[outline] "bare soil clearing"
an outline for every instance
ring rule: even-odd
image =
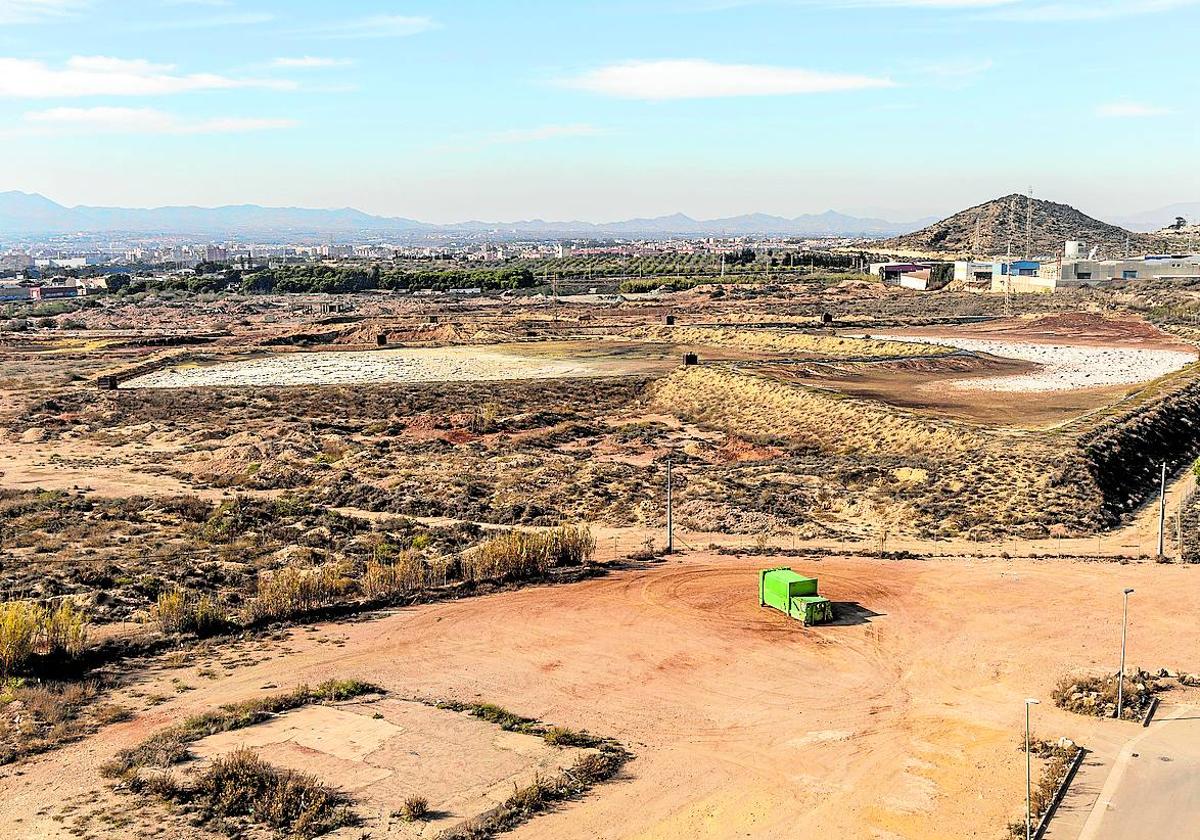
[[[523,787],[539,776],[550,776],[562,771],[586,751],[580,749],[552,747],[536,736],[506,731],[469,715],[387,696],[375,702],[304,707],[281,715],[266,723],[205,738],[192,748],[201,761],[188,768],[187,773],[203,772],[207,762],[246,746],[275,767],[307,773],[353,796],[364,825],[331,836],[359,837],[364,830],[376,837],[399,838],[426,837],[475,817],[500,804],[517,787]],[[430,802],[431,816],[415,823],[399,817],[406,797],[422,796]]]
[[[556,348],[563,357],[555,357],[553,350],[530,353],[528,345],[481,347],[408,348],[395,350],[291,353],[204,365],[169,368],[132,379],[122,385],[126,388],[248,387],[300,386],[387,383],[485,381],[520,379],[542,379],[648,373],[670,367],[657,354],[647,353],[637,357],[629,353],[585,354],[571,359],[569,346]]]
[[[614,305],[352,297],[353,312],[319,318],[317,303],[287,297],[101,305],[80,315],[99,331],[63,337],[44,329],[0,347],[0,502],[0,584],[12,599],[75,601],[90,614],[95,643],[165,645],[160,604],[206,605],[229,616],[322,618],[318,626],[246,631],[115,664],[102,700],[130,708],[137,716],[0,772],[0,837],[211,837],[200,828],[168,829],[159,810],[136,810],[96,775],[101,763],[187,715],[332,677],[371,680],[391,693],[381,704],[307,710],[202,746],[212,756],[252,739],[277,765],[309,770],[360,795],[373,832],[410,836],[389,814],[410,793],[454,814],[469,812],[559,758],[456,715],[431,717],[404,697],[497,703],[518,714],[619,739],[636,755],[615,779],[515,830],[514,838],[941,837],[997,838],[1023,801],[1022,698],[1048,695],[1064,672],[1115,666],[1121,587],[1138,589],[1130,636],[1132,664],[1200,671],[1188,617],[1200,606],[1191,566],[1125,562],[1155,550],[1160,463],[1181,476],[1200,451],[1200,365],[1149,382],[1033,392],[957,389],[948,383],[1045,375],[1044,355],[1097,347],[1135,361],[1192,347],[1144,322],[1076,311],[1192,312],[1184,291],[1158,296],[1088,290],[1012,302],[1039,317],[964,323],[1003,312],[1004,301],[978,295],[920,295],[858,281],[705,290]],[[607,578],[516,590],[527,578],[466,580],[473,554],[501,529],[538,531],[567,523],[589,525],[599,559],[617,561]],[[756,570],[783,564],[816,575],[841,612],[835,625],[808,630],[756,606]],[[136,369],[169,379],[231,374],[226,362],[256,370],[261,383],[352,374],[343,384],[237,384],[99,390],[93,377]],[[887,340],[855,341],[819,326],[827,312],[840,328],[1038,348],[1030,361]],[[1037,735],[1099,741],[1109,725],[1044,706],[1036,710]],[[689,553],[656,564],[633,562],[662,541],[667,460],[673,467],[677,545]],[[417,595],[369,601],[362,582],[389,593],[388,572],[432,581]],[[417,602],[435,588],[437,598],[488,594],[368,614],[365,608]],[[845,555],[913,551],[893,561]],[[1185,482],[1173,482],[1168,511],[1178,508]],[[698,350],[702,364],[681,366],[683,351]],[[1180,319],[1177,335],[1200,335]]]
[[[972,352],[1029,362],[1039,366],[1035,372],[1014,376],[951,380],[942,386],[967,390],[998,391],[1020,393],[1052,391],[1073,391],[1090,388],[1107,388],[1132,385],[1157,379],[1195,362],[1197,358],[1195,351],[1170,350],[1123,346],[1115,347],[1038,343],[990,339],[912,336],[895,333],[889,337],[943,346],[951,346]]]
[[[999,826],[1016,817],[1023,790],[1023,758],[1017,748],[1023,696],[1044,696],[1066,669],[1109,666],[1120,629],[1112,593],[1131,585],[1156,609],[1134,613],[1129,636],[1134,661],[1152,650],[1155,664],[1181,668],[1193,660],[1198,640],[1175,619],[1200,607],[1190,568],[1044,561],[881,561],[829,558],[792,561],[797,568],[815,574],[847,618],[837,626],[808,630],[756,606],[754,575],[770,558],[730,559],[699,553],[680,562],[614,574],[606,579],[403,610],[385,618],[346,626],[330,625],[286,642],[287,656],[251,664],[213,682],[179,670],[147,674],[141,688],[162,690],[171,675],[194,687],[131,723],[111,726],[89,741],[37,759],[0,776],[10,822],[0,837],[59,836],[61,807],[39,814],[47,803],[85,795],[100,784],[87,769],[167,720],[260,691],[263,685],[289,685],[347,673],[429,695],[485,699],[522,713],[617,736],[638,754],[617,779],[568,807],[533,820],[511,834],[519,838],[724,838],[729,836],[996,838]],[[1064,713],[1047,704],[1037,708],[1035,728],[1043,738],[1067,735],[1082,743],[1107,723]],[[441,751],[430,758],[450,775],[458,759]],[[136,836],[116,829],[105,837]]]

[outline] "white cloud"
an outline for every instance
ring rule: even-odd
[[[429,17],[421,16],[389,15],[385,14],[362,18],[328,23],[314,28],[304,30],[304,34],[322,36],[332,38],[348,38],[355,39],[407,37],[440,28],[439,24]]]
[[[52,133],[81,131],[88,133],[163,134],[183,135],[192,134],[237,133],[293,128],[299,123],[292,120],[257,118],[225,117],[190,119],[152,108],[97,107],[93,108],[72,108],[66,107],[26,113],[22,118],[25,125],[40,129],[48,129]]]
[[[45,20],[63,17],[75,13],[84,7],[86,0],[0,0],[0,24],[38,23]]]
[[[0,57],[0,98],[50,98],[100,96],[140,96],[173,94],[202,90],[249,88],[295,89],[296,85],[289,81],[233,78],[212,73],[178,74],[173,65],[157,64],[142,60],[130,60],[99,56],[77,56],[70,58],[62,67],[52,67],[42,61]]]
[[[694,99],[702,98],[788,95],[894,87],[894,81],[884,78],[827,73],[798,68],[758,65],[723,64],[697,59],[632,61],[599,67],[574,78],[559,81],[562,85],[614,97],[649,100]]]
[[[1099,105],[1095,111],[1098,116],[1108,118],[1141,118],[1165,116],[1173,113],[1170,109],[1154,105],[1130,101],[1121,101]]]
[[[352,65],[352,61],[348,59],[329,58],[323,57],[305,56],[301,57],[282,57],[274,59],[270,66],[282,69],[311,69],[341,67]]]

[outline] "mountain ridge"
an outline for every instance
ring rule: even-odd
[[[876,243],[875,248],[907,252],[981,257],[1005,254],[1039,256],[1062,254],[1066,240],[1077,240],[1098,248],[1107,256],[1120,256],[1126,252],[1143,253],[1164,246],[1162,238],[1129,230],[1094,218],[1069,205],[1018,194],[1010,194],[963,210],[922,229]]]
[[[213,207],[178,205],[150,208],[128,208],[101,206],[65,207],[37,193],[0,192],[0,235],[90,234],[113,233],[197,236],[304,233],[314,235],[343,234],[366,231],[411,234],[505,232],[510,234],[603,236],[632,235],[671,236],[770,235],[801,236],[888,236],[916,229],[929,219],[901,222],[851,216],[833,211],[788,217],[757,213],[700,221],[682,213],[609,222],[555,221],[531,219],[508,222],[469,221],[447,224],[431,224],[407,218],[378,216],[351,208],[319,209],[242,204]]]

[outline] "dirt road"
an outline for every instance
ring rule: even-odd
[[[620,738],[638,755],[617,781],[514,832],[515,838],[725,838],[734,837],[995,838],[1020,811],[1025,781],[1018,743],[1024,696],[1047,697],[1064,671],[1108,665],[1119,630],[1119,591],[1129,584],[1155,610],[1134,610],[1130,625],[1130,655],[1139,665],[1194,667],[1197,630],[1177,619],[1200,608],[1195,568],[1021,560],[885,562],[861,559],[792,561],[796,569],[815,574],[846,617],[840,625],[808,630],[757,605],[756,569],[775,564],[768,558],[731,559],[700,552],[662,565],[639,567],[580,584],[538,588],[398,611],[376,619],[297,632],[286,642],[263,641],[246,663],[213,680],[198,672],[229,653],[214,652],[179,669],[147,669],[135,689],[170,699],[87,740],[0,773],[0,793],[6,804],[0,837],[67,837],[59,802],[97,801],[96,767],[112,753],[181,716],[277,687],[336,676],[367,678],[401,694],[491,701],[540,719]],[[1036,734],[1086,741],[1103,723],[1067,714],[1046,703],[1036,711]],[[114,828],[106,837],[138,836],[136,831]],[[191,688],[178,694],[173,677]]]

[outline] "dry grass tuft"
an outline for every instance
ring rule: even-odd
[[[231,621],[223,608],[209,595],[197,595],[183,590],[177,589],[160,594],[152,612],[153,619],[159,623],[162,630],[167,633],[194,633],[201,636],[219,633],[229,628]]]
[[[483,580],[505,581],[524,580],[544,577],[553,568],[581,565],[593,556],[596,544],[588,528],[564,526],[543,532],[512,531],[490,539],[463,560],[462,567],[463,580],[472,582]]]
[[[342,792],[322,784],[315,777],[294,771],[275,768],[249,749],[240,749],[226,757],[215,760],[210,768],[199,778],[190,794],[206,818],[247,817],[257,823],[264,824],[302,838],[313,838],[341,827],[354,824],[356,820],[349,807],[349,798]]]
[[[87,637],[87,622],[83,612],[70,601],[63,601],[55,608],[47,608],[29,602],[15,601],[0,604],[0,675],[7,675],[26,665],[35,654],[76,656],[84,649]]]
[[[843,359],[848,358],[903,358],[920,356],[945,355],[954,352],[951,348],[923,345],[909,342],[808,333],[794,331],[719,327],[677,327],[651,326],[634,328],[623,333],[622,337],[656,342],[728,348],[745,351]]]

